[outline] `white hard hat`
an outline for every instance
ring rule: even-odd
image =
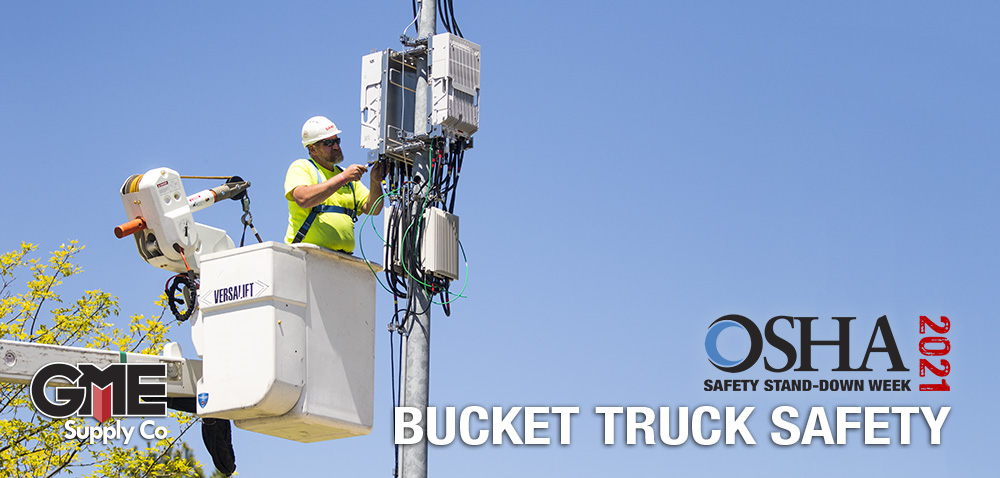
[[[305,122],[302,129],[302,143],[304,147],[314,143],[341,133],[334,123],[324,116],[314,116]]]

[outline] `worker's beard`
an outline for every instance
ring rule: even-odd
[[[329,160],[331,164],[336,165],[342,162],[344,158],[343,153],[339,151],[334,151],[330,156]]]

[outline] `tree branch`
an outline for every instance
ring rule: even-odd
[[[175,442],[181,438],[192,426],[200,420],[192,420],[177,436],[173,438],[160,454],[156,457],[145,471],[139,478],[146,478],[152,470],[158,461],[167,453],[171,451],[173,447]]]
[[[66,467],[75,457],[80,450],[81,442],[77,440],[77,447],[70,455],[65,462],[64,462],[57,468],[50,473],[46,478],[50,478],[52,477]]]

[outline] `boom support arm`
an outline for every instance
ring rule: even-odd
[[[164,356],[152,355],[42,344],[0,340],[0,382],[28,384],[37,371],[46,365],[56,362],[75,364],[87,363],[102,367],[115,363],[167,363],[167,376],[165,380],[168,397],[194,397],[196,393],[195,385],[202,375],[202,361],[182,358],[180,354],[180,346],[175,343],[168,343],[164,349]],[[57,386],[67,386],[71,384],[54,379],[48,383]]]

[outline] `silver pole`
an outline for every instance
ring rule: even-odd
[[[426,431],[426,411],[429,401],[430,329],[430,298],[422,286],[411,277],[408,288],[409,300],[413,314],[408,314],[403,326],[408,333],[405,338],[402,406],[419,408],[423,415],[419,426]],[[417,60],[417,82],[415,90],[414,134],[419,135],[427,134],[428,112],[428,68],[427,55]],[[427,441],[426,433],[423,439],[417,444],[400,446],[400,478],[427,478]],[[428,39],[436,33],[436,0],[421,0],[417,28],[418,39]],[[423,179],[417,183],[426,185],[430,178],[429,157],[427,150],[421,150],[414,157],[414,177]],[[414,216],[420,213],[420,207],[427,190],[422,188],[419,200],[414,201]]]

